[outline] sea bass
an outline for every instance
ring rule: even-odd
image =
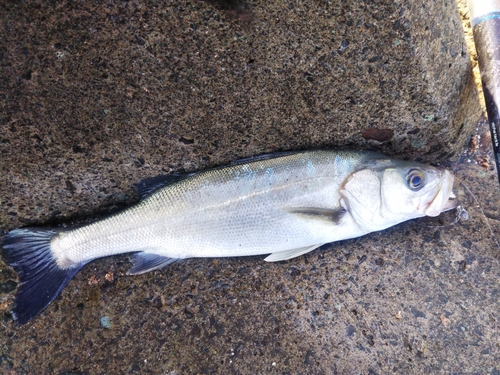
[[[138,186],[139,203],[109,217],[84,226],[72,228],[28,228],[12,230],[5,237],[3,247],[4,260],[19,274],[19,285],[12,314],[19,324],[23,324],[38,314],[54,299],[77,272],[86,264],[98,258],[125,253],[134,252],[131,261],[133,265],[128,274],[140,274],[160,268],[180,259],[200,257],[220,257],[271,254],[263,260],[276,261],[290,259],[309,252],[327,243],[357,237],[375,231],[382,230],[406,220],[424,216],[436,216],[459,205],[452,192],[454,177],[450,172],[425,165],[393,159],[374,152],[332,151],[325,150],[274,154],[242,160],[228,166],[184,175],[170,175],[143,180]]]

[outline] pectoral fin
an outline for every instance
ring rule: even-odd
[[[335,224],[339,224],[340,220],[344,215],[347,212],[345,208],[340,206],[340,207],[332,209],[312,207],[297,207],[285,208],[288,212],[306,217],[313,219],[326,220]]]
[[[268,262],[272,262],[286,260],[294,258],[307,253],[323,245],[324,244],[318,244],[312,246],[294,249],[275,253],[273,253],[264,259],[264,260]]]
[[[178,260],[179,259],[166,257],[150,253],[144,252],[140,252],[135,254],[134,254],[130,260],[133,264],[133,267],[127,271],[127,275],[136,275],[141,274],[152,271],[157,269],[162,268]]]

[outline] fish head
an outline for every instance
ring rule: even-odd
[[[396,160],[380,160],[352,173],[340,188],[343,202],[357,224],[368,231],[381,230],[404,221],[423,216],[437,216],[443,212],[457,207],[459,203],[452,192],[454,177],[450,171],[444,170],[421,164]]]

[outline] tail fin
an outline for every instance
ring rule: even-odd
[[[64,269],[59,267],[52,255],[51,248],[51,239],[62,230],[55,229],[24,228],[11,231],[5,236],[3,246],[3,258],[18,273],[19,283],[14,306],[12,312],[15,320],[20,324],[24,324],[37,315],[58,296],[61,291],[84,264],[80,264]]]

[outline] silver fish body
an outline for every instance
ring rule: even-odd
[[[376,230],[381,230],[406,220],[427,215],[435,216],[458,205],[452,198],[453,175],[449,172],[421,164],[392,159],[376,153],[344,151],[308,151],[255,158],[224,167],[175,178],[167,177],[166,181],[156,179],[143,183],[143,198],[138,204],[110,217],[79,228],[64,230],[21,229],[12,231],[6,236],[4,244],[4,257],[20,275],[20,286],[14,309],[15,317],[22,323],[39,313],[60,291],[77,271],[86,263],[101,257],[130,252],[137,252],[132,258],[133,266],[128,274],[138,274],[162,267],[175,260],[196,257],[219,257],[270,254],[265,260],[274,261],[289,259],[308,252],[326,243],[357,237]],[[52,281],[40,286],[40,269],[47,275],[44,279],[57,278],[58,290],[53,293]],[[25,302],[36,291],[51,296],[40,303]]]

